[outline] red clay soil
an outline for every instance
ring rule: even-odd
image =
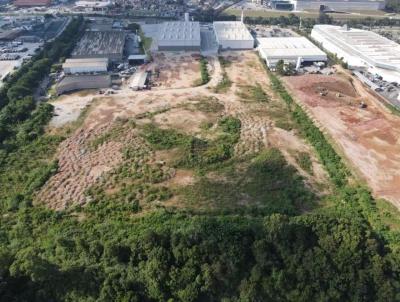
[[[388,112],[376,98],[371,94],[354,78],[352,82],[344,76],[304,75],[284,79],[285,83],[295,97],[330,135],[335,141],[351,164],[368,183],[376,197],[384,198],[392,202],[396,207],[400,208],[400,118]],[[365,102],[368,107],[364,109],[358,108],[361,100]],[[321,96],[320,90],[328,91],[327,96]]]

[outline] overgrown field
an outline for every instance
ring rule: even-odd
[[[296,103],[275,75],[269,74],[270,82],[242,83],[242,70],[232,72],[235,62],[221,57],[223,80],[217,85],[197,96],[187,96],[169,105],[126,117],[115,118],[95,135],[77,144],[78,155],[71,160],[105,150],[109,146],[122,145],[112,156],[121,158],[115,166],[103,173],[84,190],[84,202],[55,211],[40,205],[41,190],[52,175],[63,172],[54,156],[61,140],[88,131],[84,126],[87,111],[76,124],[52,134],[41,131],[31,140],[26,140],[10,149],[2,148],[0,160],[0,264],[0,301],[287,301],[400,301],[400,221],[395,210],[384,202],[374,200],[367,189],[359,185],[328,140]],[[328,190],[320,190],[312,182],[319,172],[315,167],[322,164],[330,178],[325,180]],[[35,122],[37,114],[26,116],[24,123]],[[257,60],[244,66],[254,65],[259,72],[263,67]],[[295,145],[308,144],[297,149],[287,148],[291,141]],[[137,98],[135,106],[142,104]]]

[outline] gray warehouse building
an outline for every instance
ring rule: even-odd
[[[199,51],[201,42],[200,39],[200,26],[199,22],[181,21],[176,21],[172,22],[167,22],[163,23],[160,27],[160,31],[158,37],[158,50],[163,51]]]
[[[83,36],[75,48],[72,54],[72,58],[107,58],[111,61],[116,62],[122,61],[124,50],[126,35],[126,33],[119,31],[87,31]]]
[[[99,72],[107,72],[108,64],[109,61],[108,58],[78,58],[74,59],[66,59],[65,63],[62,65],[63,69],[66,74],[86,73]]]
[[[70,75],[72,76],[67,76],[60,81],[56,86],[56,91],[58,95],[68,92],[77,90],[88,89],[93,89],[106,88],[110,87],[112,83],[110,75]]]

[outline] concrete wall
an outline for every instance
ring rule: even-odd
[[[175,45],[158,45],[158,50],[161,51],[200,51],[200,45],[193,46],[189,46],[181,45],[183,46]]]
[[[254,40],[222,40],[218,41],[220,48],[220,49],[224,50],[229,49],[238,50],[253,49],[254,47]]]

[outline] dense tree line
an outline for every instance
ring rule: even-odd
[[[40,124],[34,125],[35,122],[46,122],[49,118],[44,118],[42,114],[46,113],[51,117],[50,105],[40,106],[35,112],[33,118],[24,125],[24,121],[28,119],[37,106],[33,98],[34,93],[44,78],[49,72],[52,64],[59,62],[60,59],[70,54],[79,36],[79,31],[82,27],[83,22],[83,18],[74,18],[61,35],[52,42],[46,43],[41,51],[32,58],[31,62],[23,65],[20,70],[11,75],[0,92],[0,144],[9,138],[9,142],[5,145],[13,145],[16,133],[27,132],[28,128],[31,135],[24,135],[26,139],[36,137],[32,134],[42,132],[41,127],[45,124]],[[19,135],[19,140],[24,136]],[[42,117],[38,118],[39,114]]]
[[[0,197],[8,196],[0,201],[0,301],[86,301],[222,301],[226,302],[275,301],[400,301],[400,235],[390,231],[380,222],[370,192],[360,187],[352,187],[347,183],[348,171],[338,155],[318,129],[290,96],[277,78],[271,75],[273,86],[287,104],[298,129],[316,149],[336,186],[334,194],[328,197],[331,206],[302,215],[294,211],[283,214],[268,214],[258,210],[225,214],[218,212],[196,215],[188,210],[171,212],[161,209],[135,216],[137,209],[128,203],[97,200],[83,208],[79,207],[57,212],[30,205],[29,198],[57,168],[57,162],[46,162],[49,157],[39,155],[54,152],[57,137],[42,135],[43,129],[36,126],[48,123],[52,107],[45,103],[35,106],[30,94],[25,95],[21,104],[30,115],[24,116],[25,110],[8,111],[11,123],[18,124],[13,137],[20,149],[5,156],[0,151]],[[187,142],[186,137],[167,130],[153,130],[148,138],[162,150]],[[219,120],[218,125],[224,133],[224,141],[237,141],[241,126],[240,120],[229,117]],[[53,62],[59,60],[49,55],[59,53],[47,48],[47,55],[38,57],[26,70],[39,70],[46,60]],[[14,194],[14,187],[7,193],[3,192],[7,181],[15,177],[24,194]],[[278,169],[275,161],[260,161],[256,169],[272,171]],[[9,104],[18,103],[25,90],[13,90],[9,87],[10,97]],[[22,74],[15,82],[27,83],[35,80]],[[30,172],[11,175],[6,174],[13,168],[20,170],[25,169]],[[6,161],[9,170],[2,170]],[[7,104],[3,111],[11,109]],[[278,198],[277,204],[284,201]]]
[[[321,160],[328,172],[332,180],[337,186],[341,187],[347,184],[347,177],[349,172],[343,163],[340,157],[326,139],[324,135],[301,108],[300,106],[296,104],[279,79],[274,74],[270,73],[270,78],[274,89],[278,92],[280,96],[286,103],[292,114],[293,118],[302,134],[307,138],[314,147],[319,155]]]
[[[270,17],[245,17],[245,23],[248,24],[274,25],[287,26],[292,26],[299,27],[301,23],[302,28],[312,28],[316,24],[331,24],[340,25],[347,24],[351,27],[370,26],[400,26],[400,20],[396,19],[384,18],[377,18],[367,17],[359,19],[352,18],[346,19],[335,19],[331,16],[325,13],[321,13],[315,18],[301,18],[301,21],[299,17],[294,14],[289,14],[288,16]],[[237,17],[234,15],[222,15],[215,18],[218,20],[237,20]]]
[[[387,0],[386,5],[386,9],[389,11],[394,12],[398,12],[396,13],[400,12],[400,1],[396,0]]]
[[[170,214],[160,211],[136,220],[110,213],[104,220],[89,216],[81,223],[65,214],[38,209],[20,212],[15,220],[6,218],[1,225],[0,272],[0,300],[7,301],[223,301],[398,301],[399,275],[399,259],[385,249],[383,243],[371,230],[368,224],[355,212],[350,212],[341,218],[327,213],[292,218],[277,214],[266,217],[202,216],[192,216],[185,214]]]

